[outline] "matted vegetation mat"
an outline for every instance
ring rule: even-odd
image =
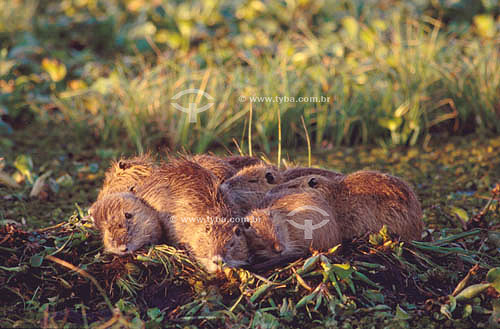
[[[383,229],[377,234],[348,241],[326,252],[313,252],[309,257],[255,273],[244,269],[228,269],[216,275],[208,275],[185,252],[166,245],[156,245],[126,258],[104,254],[99,235],[81,213],[75,213],[68,221],[37,231],[27,232],[9,224],[0,227],[0,327],[153,327],[157,326],[182,327],[188,326],[273,328],[278,327],[457,327],[499,327],[500,319],[500,233],[496,227],[485,228],[485,217],[498,215],[497,190],[491,200],[463,232],[432,241],[430,234],[420,242],[403,243],[391,238]]]

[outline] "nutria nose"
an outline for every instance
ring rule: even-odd
[[[125,245],[120,245],[118,248],[119,251],[122,252],[128,252],[128,247]]]
[[[216,255],[212,257],[211,261],[216,265],[220,267],[221,267],[223,263],[223,259],[221,255]]]

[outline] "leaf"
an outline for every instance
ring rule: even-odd
[[[301,308],[301,307],[306,305],[307,303],[311,301],[315,298],[317,293],[315,292],[314,292],[310,294],[305,296],[297,303],[296,308],[297,309]]]
[[[500,294],[500,267],[496,267],[489,270],[486,276],[487,281],[490,282],[492,287],[494,287]]]
[[[477,30],[477,32],[481,37],[486,38],[492,38],[495,36],[496,32],[496,28],[494,19],[492,15],[484,14],[480,15],[478,15],[474,16],[473,20]]]
[[[319,255],[317,255],[309,258],[305,261],[303,266],[299,274],[304,274],[310,271],[310,270],[317,262],[319,258]]]
[[[351,16],[346,17],[342,19],[342,24],[344,28],[349,36],[349,37],[353,39],[357,37],[358,32],[359,28],[359,24],[355,18]]]
[[[42,191],[45,184],[46,179],[52,174],[52,171],[50,170],[48,171],[39,177],[38,177],[33,186],[29,196],[32,197],[38,197]]]
[[[400,117],[396,117],[394,118],[381,118],[377,120],[380,126],[382,126],[382,127],[390,130],[391,131],[395,131],[400,127],[402,123],[402,119]]]
[[[500,299],[496,299],[492,301],[493,308],[492,313],[489,319],[489,322],[490,328],[499,328],[500,326]]]
[[[52,81],[57,82],[61,81],[65,77],[67,72],[65,64],[53,59],[44,58],[42,61],[42,66],[44,70],[48,73]]]
[[[259,297],[269,289],[272,285],[272,284],[267,283],[269,284],[265,284],[259,287],[255,292],[250,298],[250,302],[254,303]]]
[[[456,301],[462,301],[471,299],[475,297],[485,290],[486,289],[492,285],[489,284],[475,284],[466,288],[456,296]]]
[[[452,206],[451,209],[451,213],[455,215],[460,218],[463,222],[465,222],[469,221],[469,216],[465,210],[461,208]]]
[[[396,308],[396,314],[394,319],[397,320],[407,320],[411,319],[411,316],[399,306],[399,303]]]
[[[19,155],[16,159],[14,163],[14,165],[25,178],[31,183],[33,183],[33,177],[32,173],[33,169],[33,165],[32,158],[28,155]]]
[[[34,254],[36,255],[31,256],[30,261],[30,265],[33,267],[40,267],[43,261],[43,256],[39,254]]]

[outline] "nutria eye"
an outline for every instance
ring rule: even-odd
[[[274,177],[272,173],[268,172],[269,173],[266,173],[265,177],[268,183],[270,184],[274,184],[275,182]]]
[[[241,231],[239,227],[235,227],[234,232],[236,236],[240,236],[241,235]]]
[[[130,186],[129,188],[129,192],[135,192],[135,186]]]
[[[126,212],[125,214],[125,218],[128,219],[130,219],[134,216],[130,213]]]
[[[123,161],[119,161],[118,165],[120,169],[125,170],[127,168],[127,164]]]
[[[316,178],[311,178],[308,183],[308,185],[312,188],[313,188],[318,185],[318,180],[317,182]]]
[[[250,226],[250,222],[246,221],[248,222],[244,222],[243,225],[243,226],[245,229],[249,229],[251,225]]]

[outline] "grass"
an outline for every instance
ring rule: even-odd
[[[327,102],[260,102],[254,99],[252,128],[256,147],[268,153],[283,143],[284,147],[306,146],[301,117],[305,120],[313,146],[367,143],[412,145],[427,142],[434,132],[458,134],[474,131],[488,135],[499,133],[500,84],[499,31],[495,16],[500,7],[484,5],[446,24],[438,17],[456,9],[429,3],[415,6],[403,1],[391,1],[380,5],[355,1],[317,3],[313,1],[264,4],[260,1],[192,3],[190,7],[177,2],[154,5],[139,0],[128,3],[117,1],[51,2],[40,4],[30,26],[24,19],[17,28],[5,30],[7,46],[3,51],[3,88],[6,93],[0,100],[7,115],[4,125],[16,121],[23,109],[30,108],[37,118],[61,121],[74,126],[83,134],[93,133],[104,141],[119,144],[125,142],[139,151],[160,146],[188,149],[197,152],[228,144],[235,138],[245,147],[250,103],[254,97],[329,97]],[[175,110],[171,104],[173,95],[188,88],[200,89],[213,96],[215,105],[199,115],[196,124],[190,124],[185,113]],[[185,107],[189,101],[201,106],[207,101],[196,95],[180,98]],[[286,123],[279,143],[278,117]],[[86,31],[79,34],[67,30]],[[467,8],[469,1],[460,1]]]

